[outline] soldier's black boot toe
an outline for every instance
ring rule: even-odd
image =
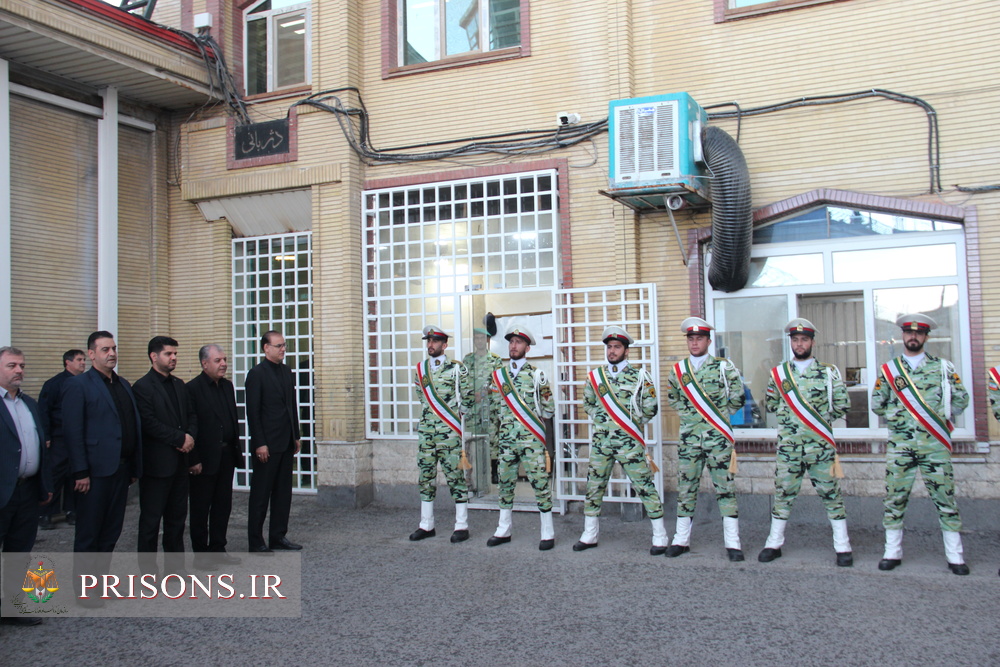
[[[546,539],[540,541],[538,547],[540,551],[547,551],[553,549],[555,541],[554,539]]]
[[[599,543],[587,543],[579,541],[573,545],[572,549],[575,551],[583,551],[592,548],[597,547]]]
[[[409,540],[416,541],[435,536],[436,534],[436,530],[432,529],[428,531],[421,528],[419,528],[409,535]]]
[[[758,554],[758,561],[763,563],[770,562],[782,556],[781,548],[765,548]]]
[[[457,543],[465,541],[469,539],[469,531],[466,529],[460,529],[454,531],[450,539],[451,543]]]
[[[731,562],[741,562],[745,560],[744,554],[741,549],[737,549],[727,548],[727,556]]]
[[[491,536],[487,542],[487,547],[492,547],[511,542],[511,536],[501,537]]]
[[[664,555],[669,547],[663,546],[657,546],[653,545],[655,546],[651,546],[650,551],[649,550],[650,555],[657,556]]]
[[[883,558],[878,565],[878,569],[884,571],[889,571],[901,565],[901,559],[887,559]]]
[[[836,565],[839,567],[849,567],[853,566],[853,557],[852,552],[836,552]]]
[[[968,566],[964,563],[949,563],[948,566],[952,573],[956,575],[966,575],[970,574],[970,570]]]
[[[674,544],[666,549],[665,556],[669,558],[674,558],[679,556],[690,551],[689,546],[685,545],[680,545]]]

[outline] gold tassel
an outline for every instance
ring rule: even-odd
[[[728,471],[734,475],[738,473],[737,452],[733,449],[729,466]]]
[[[646,453],[646,459],[650,468],[651,472],[654,474],[659,472],[659,467],[655,463],[650,455]]]
[[[461,452],[461,457],[459,465],[459,470],[469,470],[473,468],[467,457],[464,447]]]
[[[833,465],[832,469],[832,473],[835,478],[840,479],[844,478],[844,473],[839,458],[839,454],[835,452],[835,456]]]
[[[545,449],[545,472],[550,474],[551,470],[551,458],[548,449]]]

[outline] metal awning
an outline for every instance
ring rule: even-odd
[[[311,189],[268,193],[204,200],[195,203],[208,222],[224,219],[228,221],[238,237],[260,236],[312,230]]]

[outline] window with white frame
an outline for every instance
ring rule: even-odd
[[[744,430],[741,437],[775,437],[775,416],[764,412],[763,403],[770,368],[791,358],[790,346],[780,327],[795,316],[810,319],[818,329],[813,355],[820,361],[837,365],[847,383],[851,404],[848,415],[834,424],[840,437],[870,438],[884,436],[884,422],[869,410],[869,396],[880,365],[903,352],[897,317],[917,311],[931,315],[938,323],[926,346],[929,353],[950,359],[964,377],[971,373],[968,322],[964,235],[962,224],[832,206],[823,206],[755,229],[749,281],[745,289],[733,294],[707,290],[707,311],[717,327],[715,354],[730,357],[741,371],[750,397],[747,408],[733,416],[733,427]],[[972,437],[975,423],[970,414],[957,417],[955,437]]]
[[[282,88],[306,84],[310,79],[311,44],[310,35],[310,0],[263,0],[248,7],[244,12],[245,34],[244,43],[246,92],[250,95],[268,92]]]
[[[400,33],[398,62],[402,65],[411,65],[435,61],[468,53],[492,51],[519,46],[521,42],[521,19],[520,0],[399,0]]]
[[[367,316],[366,356],[368,387],[366,402],[368,437],[414,437],[421,410],[412,384],[414,367],[426,354],[420,332],[426,324],[433,323],[454,334],[460,324],[463,305],[472,294],[550,289],[557,284],[557,179],[555,170],[548,170],[367,191],[364,196],[366,271],[365,280]],[[461,358],[462,351],[452,338],[449,354]]]

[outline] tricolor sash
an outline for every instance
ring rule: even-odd
[[[791,410],[805,425],[809,429],[836,449],[836,445],[831,426],[802,395],[793,375],[789,362],[784,363],[771,369],[772,376],[780,393]]]
[[[616,425],[641,444],[645,443],[642,426],[634,420],[629,410],[621,404],[613,389],[610,387],[604,367],[598,367],[589,372],[588,378],[602,405]]]
[[[418,382],[428,404],[437,417],[460,436],[462,435],[462,429],[461,420],[457,413],[440,398],[434,387],[429,364],[429,360],[425,360],[416,366]]]
[[[696,380],[694,371],[688,358],[674,365],[674,371],[681,388],[693,406],[710,425],[723,434],[730,443],[735,443],[735,436],[728,418],[704,391]]]
[[[950,420],[941,417],[928,405],[913,383],[907,371],[901,358],[897,357],[881,366],[881,371],[893,392],[908,411],[925,430],[950,450],[952,449],[951,432],[954,428]]]
[[[991,367],[989,370],[989,374],[992,380],[1000,387],[1000,368],[996,367]]]
[[[525,402],[514,385],[514,377],[510,374],[509,367],[503,366],[493,372],[494,383],[506,404],[520,423],[541,443],[545,444],[545,430],[543,422]]]

